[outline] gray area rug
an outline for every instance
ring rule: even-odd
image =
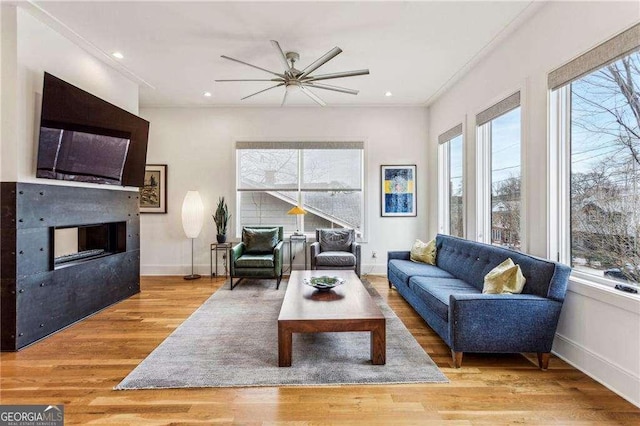
[[[120,390],[128,389],[305,385],[422,383],[434,382],[441,383],[448,380],[417,342],[404,325],[371,285],[364,281],[365,286],[381,308],[387,320],[387,346],[386,365],[372,365],[370,361],[370,333],[364,332],[293,334],[293,363],[291,367],[278,368],[277,320],[287,284],[283,281],[279,290],[275,291],[275,280],[245,280],[231,292],[227,284],[216,292],[129,374],[115,389]]]

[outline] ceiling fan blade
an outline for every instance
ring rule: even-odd
[[[300,83],[303,85],[310,87],[321,89],[328,90],[356,95],[360,92],[357,90],[351,89],[335,86],[316,83],[309,82],[307,83]]]
[[[273,86],[254,93],[244,97],[240,99],[243,100],[256,95],[272,89],[278,87],[285,85],[283,84],[285,83],[280,83],[278,84]]]
[[[285,90],[284,96],[282,101],[281,106],[282,108],[285,104],[287,99],[288,91]]]
[[[277,76],[284,79],[284,75],[265,69],[255,65],[250,64],[246,62],[229,57],[225,55],[221,55],[221,57],[229,60],[255,68],[269,73]]]
[[[309,77],[304,80],[304,82],[312,82],[322,80],[338,78],[357,76],[364,75],[369,75],[369,69],[362,69],[364,70],[359,70],[342,72],[320,75]]]
[[[286,56],[282,50],[279,44],[276,40],[271,40],[271,43],[278,53],[278,55],[282,61],[284,65],[284,69],[288,71],[291,67],[287,61]]]
[[[218,82],[271,82],[282,82],[285,80],[281,79],[218,79],[213,81]]]
[[[300,88],[302,92],[310,98],[315,102],[321,106],[326,106],[326,103],[320,98],[305,87],[301,86]]]
[[[342,52],[342,51],[339,47],[335,47],[315,61],[304,69],[299,77],[299,78],[303,78],[320,67],[333,58]]]

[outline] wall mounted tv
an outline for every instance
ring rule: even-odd
[[[46,72],[44,80],[37,166],[37,178],[43,178],[139,187],[143,187],[149,127],[149,122],[60,79]]]

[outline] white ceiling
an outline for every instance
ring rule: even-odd
[[[493,40],[503,35],[505,30],[533,2],[454,2],[104,2],[43,2],[33,3],[49,15],[48,20],[68,35],[73,33],[88,50],[103,51],[105,60],[133,75],[140,83],[140,102],[142,106],[202,106],[206,105],[279,106],[285,89],[280,87],[242,101],[242,97],[267,87],[272,83],[250,82],[215,83],[214,79],[243,78],[272,78],[270,74],[220,58],[225,55],[281,73],[282,64],[270,43],[271,39],[278,40],[284,51],[297,51],[300,55],[299,70],[337,45],[344,51],[314,73],[319,74],[368,68],[371,75],[329,80],[325,83],[360,90],[357,96],[326,91],[315,91],[330,105],[424,105],[473,61],[488,50]],[[287,105],[316,105],[301,92],[288,97]],[[108,56],[115,51],[121,51],[125,57],[119,61]],[[209,99],[202,95],[206,90],[213,94]],[[385,91],[392,91],[393,97],[385,97]]]

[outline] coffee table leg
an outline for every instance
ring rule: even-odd
[[[386,330],[385,321],[383,320],[378,323],[371,332],[371,354],[372,364],[377,365],[384,365],[386,362]]]
[[[278,325],[278,347],[279,363],[279,367],[290,367],[292,363],[292,332],[279,322]]]

